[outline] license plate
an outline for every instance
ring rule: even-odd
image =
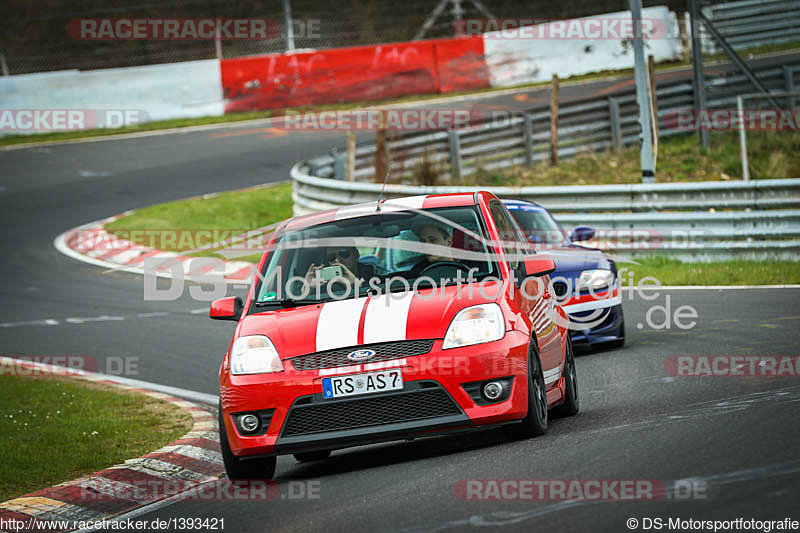
[[[323,395],[326,399],[396,390],[403,390],[402,373],[400,369],[391,369],[382,371],[325,378],[322,381],[323,391]]]

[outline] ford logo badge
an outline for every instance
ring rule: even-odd
[[[349,353],[347,357],[349,360],[358,362],[367,360],[373,357],[376,352],[372,350],[368,349],[357,350]]]

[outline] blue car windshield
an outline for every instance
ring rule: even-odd
[[[512,206],[508,206],[511,213],[518,223],[528,239],[531,243],[564,244],[568,244],[568,238],[565,232],[558,222],[548,213],[532,208]]]

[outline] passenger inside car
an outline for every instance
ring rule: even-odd
[[[341,268],[341,277],[347,280],[351,285],[355,284],[357,279],[363,281],[367,281],[370,277],[374,275],[374,266],[365,264],[359,262],[360,253],[356,247],[341,246],[339,247],[329,247],[324,249],[324,254],[318,265],[313,262],[309,265],[305,278],[311,287],[324,286],[328,281],[323,274],[326,268],[337,267]]]

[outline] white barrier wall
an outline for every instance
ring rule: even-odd
[[[604,20],[617,19],[629,22],[632,14],[628,11],[612,13],[533,26],[528,34],[534,37],[516,36],[514,32],[495,31],[484,34],[484,49],[492,87],[507,86],[550,80],[555,73],[561,78],[593,72],[634,67],[633,52],[630,40],[615,38],[602,28]],[[680,59],[682,51],[679,35],[677,17],[664,6],[643,9],[642,20],[655,22],[660,36],[645,39],[645,54],[654,56],[656,61]],[[559,35],[563,30],[565,21],[568,28],[592,32],[599,30],[601,37],[596,39],[564,38],[536,38],[540,35]],[[591,19],[597,22],[587,24]]]
[[[12,110],[27,109],[134,110],[143,111],[141,116],[154,120],[224,115],[224,109],[219,60],[204,60],[158,65],[85,71],[71,70],[0,77],[0,109]],[[20,131],[0,131],[0,135],[12,133],[25,133]]]

